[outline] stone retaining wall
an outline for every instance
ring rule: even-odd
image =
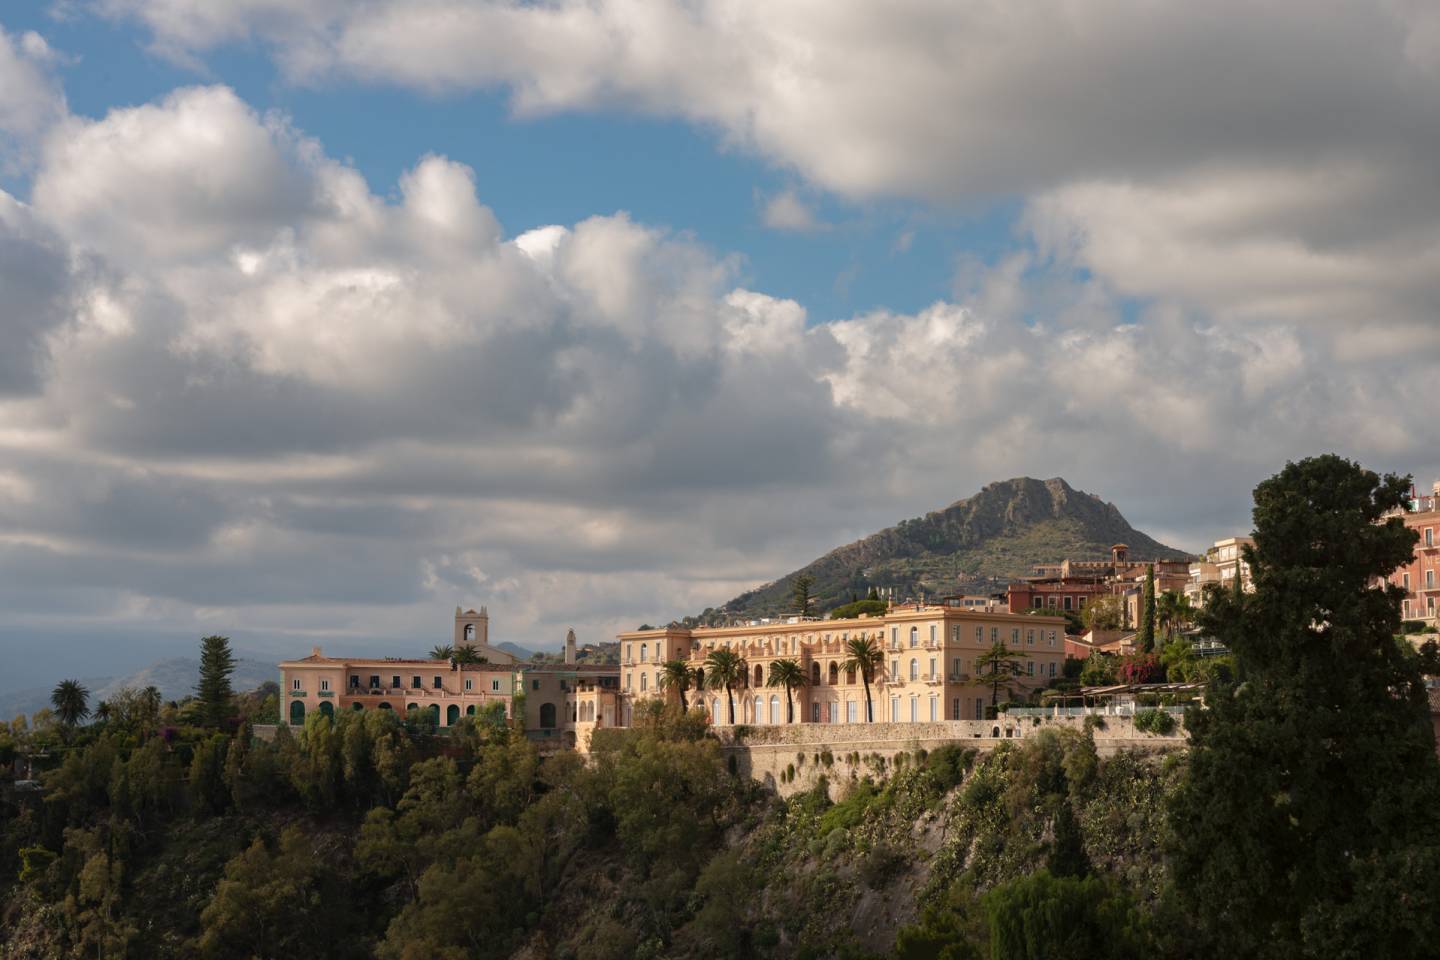
[[[1067,717],[1040,720],[947,721],[930,723],[812,724],[714,729],[736,773],[760,780],[784,796],[811,789],[822,775],[829,781],[832,797],[838,799],[850,783],[868,775],[882,780],[894,768],[895,756],[955,744],[987,752],[1004,743],[1022,740],[1047,727],[1083,730],[1085,718]],[[1182,729],[1164,737],[1137,731],[1129,717],[1105,717],[1105,727],[1092,730],[1098,752],[1103,756],[1129,750],[1156,752],[1183,749],[1187,742]]]

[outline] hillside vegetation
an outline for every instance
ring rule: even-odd
[[[1190,555],[1167,546],[1132,528],[1116,507],[1094,495],[1075,490],[1062,479],[1018,478],[989,484],[977,494],[940,510],[898,524],[833,551],[795,571],[694,618],[707,624],[730,618],[775,616],[793,612],[792,598],[796,577],[811,576],[819,611],[866,596],[871,587],[892,587],[902,595],[953,593],[965,581],[989,578],[1009,578],[1028,574],[1034,563],[1067,559],[1106,559],[1113,544],[1127,543],[1132,557],[1147,559],[1184,559]]]

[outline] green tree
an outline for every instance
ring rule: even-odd
[[[659,685],[662,690],[674,689],[678,691],[679,699],[682,711],[688,711],[688,700],[687,693],[695,679],[695,673],[684,661],[676,659],[664,663],[658,679]]]
[[[998,697],[1001,690],[1010,690],[1012,678],[1018,675],[1024,668],[1023,660],[1028,659],[1028,655],[1022,651],[1011,651],[1001,639],[993,644],[989,650],[976,659],[976,670],[983,683],[992,690],[992,708],[998,704]]]
[[[770,687],[783,686],[787,697],[787,723],[794,723],[793,696],[795,690],[809,684],[809,678],[798,660],[787,658],[774,661],[771,666],[768,682]]]
[[[874,616],[882,615],[887,611],[887,606],[884,601],[872,599],[857,600],[832,609],[829,614],[830,619],[850,619],[865,613]]]
[[[1095,597],[1087,606],[1084,615],[1084,625],[1093,630],[1118,630],[1123,628],[1125,619],[1123,607],[1119,598],[1114,596]]]
[[[88,704],[89,691],[77,680],[68,679],[60,682],[52,692],[50,700],[55,710],[55,715],[66,729],[70,729],[91,714]]]
[[[448,645],[437,645],[429,652],[428,657],[434,660],[451,660],[455,655],[455,647]]]
[[[884,651],[878,642],[869,636],[853,635],[846,640],[844,647],[847,657],[840,665],[840,669],[848,672],[858,670],[862,678],[866,700],[866,722],[874,723],[871,684],[884,662]]]
[[[704,664],[706,686],[713,690],[725,690],[729,712],[729,721],[732,725],[735,721],[733,688],[744,681],[747,667],[744,660],[736,652],[723,648],[711,651],[707,656]]]
[[[1131,899],[1112,890],[1097,878],[1056,877],[1043,870],[996,887],[985,894],[981,900],[988,927],[991,960],[1096,960],[1100,958],[1139,958],[1143,952],[1143,920]]]
[[[472,645],[462,645],[452,648],[449,658],[453,665],[487,663],[489,658],[480,655],[476,646]]]
[[[196,690],[197,699],[200,704],[205,723],[213,727],[219,727],[229,714],[233,692],[230,680],[235,664],[228,637],[213,635],[202,638],[199,679]]]
[[[807,574],[800,574],[793,580],[792,597],[796,614],[803,617],[809,615],[811,606],[813,602],[812,590],[814,583],[814,577]]]
[[[1168,640],[1173,640],[1182,627],[1193,622],[1195,611],[1186,595],[1176,591],[1164,591],[1158,596],[1156,618],[1158,627],[1164,632]]]
[[[1150,653],[1155,649],[1156,629],[1156,606],[1155,577],[1153,565],[1148,565],[1143,590],[1141,620],[1138,642],[1142,652]]]
[[[1182,933],[1193,952],[1218,956],[1397,958],[1431,956],[1440,935],[1440,779],[1419,657],[1395,640],[1402,592],[1382,577],[1411,557],[1416,537],[1396,514],[1408,498],[1409,478],[1376,475],[1334,455],[1294,462],[1255,489],[1255,547],[1245,552],[1254,580],[1252,593],[1214,592],[1200,625],[1232,650],[1238,683],[1213,680],[1206,696],[1207,710],[1192,710],[1187,719],[1192,744],[1185,778],[1171,801],[1173,897],[1194,928]]]

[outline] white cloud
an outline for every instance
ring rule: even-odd
[[[19,170],[29,165],[31,148],[39,135],[67,114],[64,94],[50,69],[59,58],[42,36],[32,31],[17,35],[9,34],[0,25],[0,172]]]
[[[763,223],[772,229],[801,232],[808,232],[818,229],[822,226],[811,207],[802,200],[794,190],[785,190],[768,199],[765,204],[762,215]]]

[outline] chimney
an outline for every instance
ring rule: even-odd
[[[565,641],[565,663],[568,665],[575,665],[577,654],[576,647],[576,637],[572,627],[572,629],[567,630]]]

